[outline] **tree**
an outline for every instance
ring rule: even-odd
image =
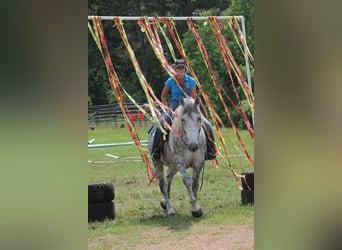
[[[247,38],[248,44],[252,52],[254,51],[254,0],[212,0],[210,1],[202,0],[111,0],[88,0],[88,15],[134,16],[189,16],[204,13],[203,11],[208,10],[211,15],[242,15],[246,16]],[[109,21],[104,21],[103,26],[107,44],[114,67],[122,84],[137,102],[144,102],[146,98],[140,86],[133,67],[125,47],[118,32],[113,26],[113,22]],[[162,68],[160,64],[144,35],[140,30],[136,22],[131,22],[125,21],[124,26],[130,43],[134,51],[145,77],[152,87],[156,95],[160,96],[163,85],[168,76]],[[88,89],[90,101],[89,103],[94,105],[115,102],[103,60],[90,34],[88,40]],[[191,55],[191,63],[194,67],[202,82],[207,85],[208,93],[210,99],[217,108],[221,109],[217,94],[210,86],[211,82],[210,76],[203,64],[195,41],[185,37],[189,31],[186,22],[177,22],[177,29],[186,46],[187,53]],[[203,38],[208,39],[206,45],[213,61],[214,68],[215,72],[221,81],[228,78],[227,71],[223,62],[219,51],[214,49],[215,39],[209,31],[209,26],[200,31]],[[236,59],[243,65],[245,59],[237,57]],[[167,59],[172,62],[172,58],[166,53]],[[238,49],[232,45],[232,50],[238,50]],[[167,51],[166,44],[164,51]]]
[[[231,4],[227,10],[222,12],[223,15],[232,15],[230,16],[237,15],[241,15],[245,17],[246,33],[248,46],[252,54],[254,54],[254,0],[231,0]]]
[[[208,70],[195,40],[191,31],[189,30],[185,33],[184,44],[187,55],[194,70],[202,86],[213,106],[213,107],[226,125],[231,125],[227,115],[222,101],[219,97],[217,90],[210,75],[210,71]],[[231,80],[215,37],[210,25],[207,21],[198,22],[198,28],[197,28],[208,54],[209,60],[212,67],[218,83],[219,83],[235,104],[239,104],[237,98],[232,86]],[[230,30],[222,28],[222,31],[228,41],[228,46],[232,51],[234,57],[245,76],[245,69],[246,71],[244,57],[236,43]],[[239,116],[237,112],[226,96],[223,93],[223,101],[228,107],[233,118],[235,124],[244,127],[243,118]],[[233,73],[232,73],[235,86],[242,102],[245,103],[244,108],[251,120],[251,113],[250,109],[243,100],[246,98]],[[200,12],[202,16],[218,15],[209,10],[209,11]],[[228,13],[227,9],[224,13]]]

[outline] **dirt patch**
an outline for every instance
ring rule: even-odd
[[[184,232],[184,234],[175,236],[172,230],[163,228],[152,229],[148,230],[144,229],[141,236],[141,241],[144,242],[132,248],[142,250],[147,249],[151,250],[170,249],[185,249],[189,250],[192,249],[199,250],[204,249],[208,250],[213,249],[217,250],[221,249],[242,250],[250,250],[254,249],[254,230],[252,227],[245,225],[233,225],[211,226],[212,227],[195,225],[191,227],[191,233]],[[120,240],[116,241],[116,246],[112,248],[108,244],[114,236],[107,234],[106,236],[100,237],[92,240],[88,245],[89,248],[94,247],[101,242],[106,241],[109,248],[107,249],[120,249],[122,248],[127,249],[127,242]],[[162,234],[164,238],[160,238]],[[120,241],[122,243],[117,245]],[[122,244],[122,247],[118,246]]]
[[[153,244],[153,237],[151,240],[152,244],[146,245],[137,245],[135,249],[190,249],[197,249],[195,250],[204,249],[216,249],[249,250],[254,249],[254,229],[248,226],[244,225],[226,225],[228,226],[204,227],[195,226],[191,228],[192,233],[183,237],[183,238],[175,240],[165,240],[161,243]],[[149,234],[150,238],[153,235]]]
[[[103,245],[104,242],[106,246],[108,241],[109,242],[110,242],[112,237],[112,235],[111,234],[107,234],[104,236],[98,237],[94,239],[89,242],[88,243],[88,249],[94,249],[94,247],[96,247],[100,245]]]

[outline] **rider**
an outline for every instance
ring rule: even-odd
[[[179,105],[180,100],[180,96],[185,97],[184,91],[189,95],[194,98],[197,96],[196,89],[196,82],[193,77],[186,74],[188,70],[184,60],[179,58],[175,63],[174,68],[176,72],[176,78],[179,84],[183,90],[180,89],[177,84],[172,77],[167,80],[161,94],[161,100],[164,105],[167,106],[167,102],[166,97],[171,89],[171,102],[169,106],[174,111]],[[214,146],[214,138],[212,129],[211,125],[208,120],[203,117],[206,125],[205,133],[207,138],[207,152],[205,156],[205,160],[211,160],[216,158],[216,152]],[[150,132],[155,134],[153,139],[152,148],[152,157],[155,159],[160,159],[160,155],[163,145],[162,134],[161,130],[154,125]],[[163,114],[163,118],[170,124],[172,115],[170,110]],[[210,140],[208,137],[208,131],[210,135]]]

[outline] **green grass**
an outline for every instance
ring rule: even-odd
[[[219,169],[215,168],[214,162],[206,162],[202,189],[198,195],[198,201],[203,210],[203,217],[194,219],[191,215],[188,194],[180,176],[176,175],[172,183],[171,196],[172,202],[177,214],[173,217],[167,216],[160,206],[161,194],[158,185],[149,184],[145,166],[139,157],[140,153],[134,145],[114,147],[88,150],[88,160],[93,162],[88,164],[88,183],[105,182],[113,182],[115,189],[115,207],[116,217],[114,221],[94,222],[88,224],[88,239],[89,249],[110,249],[114,246],[123,246],[127,249],[132,249],[138,244],[156,244],[164,239],[180,239],[193,232],[194,227],[202,228],[207,226],[240,224],[254,227],[254,207],[250,205],[241,205],[241,194],[236,181],[223,156],[219,158]],[[88,132],[88,140],[95,138],[93,144],[125,142],[132,141],[127,128],[97,128]],[[232,129],[228,129],[224,136],[227,146],[228,154],[244,154]],[[246,157],[230,157],[230,161],[235,171],[240,174],[244,170],[253,170]],[[254,155],[253,144],[247,131],[241,130],[240,135],[251,157]],[[146,140],[148,127],[137,128],[141,140]],[[106,156],[107,153],[121,157],[116,159]],[[146,238],[146,233],[151,231],[155,236]],[[237,145],[235,150],[231,143]],[[171,236],[165,232],[173,232]],[[190,175],[193,170],[189,170]]]

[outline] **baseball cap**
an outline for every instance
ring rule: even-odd
[[[186,67],[185,68],[187,72],[188,68],[187,67],[184,59],[177,59],[174,65],[174,69],[175,69],[180,66]]]

